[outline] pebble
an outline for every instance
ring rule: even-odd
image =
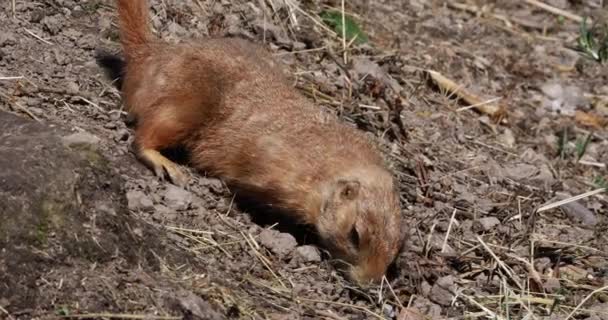
[[[194,195],[190,192],[174,185],[168,185],[166,189],[163,197],[165,205],[169,208],[178,211],[182,211],[188,209],[192,203],[194,199]]]
[[[305,246],[300,246],[296,248],[296,253],[299,258],[304,262],[306,263],[313,262],[319,262],[321,261],[321,257],[318,248],[314,246],[310,245],[303,245]]]
[[[95,148],[99,145],[101,139],[89,133],[85,132],[79,132],[63,137],[63,141],[66,146],[71,147],[82,145],[89,145]]]
[[[141,191],[135,190],[131,190],[126,193],[127,200],[129,209],[135,211],[141,210],[142,211],[148,211],[153,209],[154,205],[152,201],[146,194]]]
[[[276,230],[266,229],[260,233],[259,237],[260,243],[266,247],[274,253],[281,256],[286,255],[293,251],[297,245],[296,239],[290,234],[286,233],[282,233]]]
[[[474,222],[474,226],[475,230],[480,231],[489,231],[493,229],[496,226],[500,224],[500,220],[495,217],[486,217],[478,219]]]
[[[455,284],[454,277],[452,276],[444,276],[446,277],[439,278],[432,288],[429,298],[434,302],[443,306],[450,306],[452,302],[453,296],[452,292],[454,288]]]

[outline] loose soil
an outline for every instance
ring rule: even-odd
[[[347,44],[320,22],[319,14],[326,8],[340,8],[340,1],[233,1],[151,0],[154,27],[158,35],[168,41],[212,35],[241,36],[266,45],[286,67],[301,92],[350,123],[378,138],[399,177],[405,216],[410,226],[408,244],[389,279],[379,287],[361,289],[347,283],[310,244],[307,232],[296,234],[297,244],[286,234],[267,229],[283,229],[281,224],[255,222],[246,206],[239,206],[220,180],[189,170],[190,183],[184,191],[154,177],[131,153],[132,132],[122,108],[119,93],[95,63],[95,51],[101,49],[118,52],[116,21],[112,0],[5,1],[0,8],[0,109],[75,132],[87,132],[99,138],[98,147],[121,176],[131,215],[156,228],[183,252],[196,257],[193,262],[174,264],[158,256],[163,284],[149,277],[122,272],[118,263],[95,274],[95,261],[89,266],[75,265],[60,276],[42,280],[39,290],[56,298],[46,304],[25,306],[0,299],[0,319],[50,319],[61,315],[90,314],[89,318],[191,317],[152,301],[161,288],[178,288],[209,302],[227,318],[264,319],[447,319],[477,318],[520,319],[526,317],[558,319],[608,319],[608,274],[607,197],[602,192],[546,211],[543,206],[606,186],[608,135],[604,127],[608,113],[608,69],[566,48],[575,43],[579,24],[520,1],[472,1],[459,3],[429,0],[348,1],[346,9],[369,35],[370,44]],[[425,72],[434,69],[489,102],[503,106],[506,117],[499,119],[480,113],[434,85]],[[551,0],[545,2],[580,16],[601,12],[599,1]],[[81,283],[82,300],[62,298],[62,282]],[[104,304],[83,303],[97,298],[103,297]],[[93,290],[85,279],[104,286]]]

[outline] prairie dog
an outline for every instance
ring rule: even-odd
[[[161,154],[162,149],[181,146],[188,150],[192,167],[223,179],[232,188],[251,195],[258,201],[288,213],[295,220],[315,227],[322,242],[337,261],[343,262],[340,267],[347,277],[360,284],[380,281],[401,249],[403,240],[401,207],[395,181],[375,146],[360,131],[343,123],[336,117],[321,110],[290,85],[268,52],[262,47],[243,39],[219,38],[168,44],[154,37],[149,24],[148,2],[144,0],[117,0],[121,44],[123,48],[125,65],[121,79],[121,91],[127,111],[137,119],[134,142],[137,158],[161,177],[168,177],[174,184],[183,185],[188,181],[176,164]]]

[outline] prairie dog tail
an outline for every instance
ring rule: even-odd
[[[138,52],[141,52],[141,47],[151,41],[153,37],[149,20],[148,0],[116,0],[119,19],[119,26],[120,40],[123,47],[124,53],[127,60],[132,59],[139,55]]]

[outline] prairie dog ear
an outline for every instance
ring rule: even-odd
[[[337,182],[337,192],[340,198],[344,200],[354,200],[358,196],[360,188],[360,182],[356,180],[348,180],[342,179]]]

